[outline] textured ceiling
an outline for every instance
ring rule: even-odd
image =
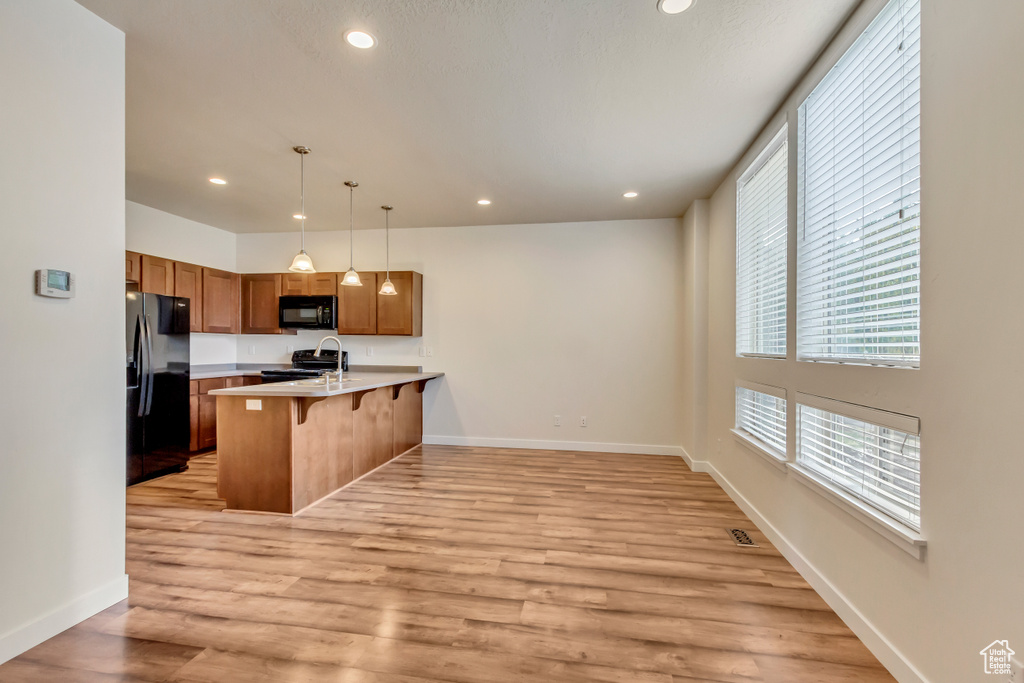
[[[408,227],[557,222],[676,216],[717,185],[858,0],[698,0],[690,11],[670,17],[648,0],[78,0],[127,34],[127,197],[133,201],[234,232],[267,232],[297,229],[299,158],[290,148],[300,143],[313,149],[306,161],[307,230],[331,230],[348,226],[347,179],[356,180],[356,228],[382,227],[381,203],[394,204],[393,226]],[[366,29],[380,40],[372,50],[356,50],[342,39],[348,29]],[[206,180],[215,175],[230,182],[219,188]],[[628,189],[641,193],[634,201],[621,198]],[[494,201],[488,208],[475,204],[482,196]]]

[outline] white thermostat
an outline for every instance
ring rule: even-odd
[[[75,294],[75,276],[68,271],[49,269],[36,270],[36,294],[47,297],[64,298],[73,298]]]

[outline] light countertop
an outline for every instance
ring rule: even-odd
[[[212,395],[267,397],[326,397],[442,377],[445,373],[403,372],[375,372],[351,371],[344,374],[341,382],[335,381],[325,384],[324,377],[215,390],[208,392]]]

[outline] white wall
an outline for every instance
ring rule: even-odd
[[[128,250],[208,267],[237,272],[235,234],[127,200],[126,205],[126,229],[125,242]],[[191,334],[190,341],[191,365],[235,363],[237,356],[237,343],[233,335],[203,334]]]
[[[790,319],[790,360],[737,359],[734,354],[735,278],[735,178],[788,117],[793,148],[796,142],[796,107],[883,3],[869,0],[711,200],[709,249],[708,404],[708,448],[692,455],[710,468],[901,681],[986,681],[979,651],[995,639],[1007,639],[1019,654],[1024,651],[1024,547],[1015,537],[1024,515],[1024,458],[1020,457],[1021,382],[1024,377],[1024,316],[1021,312],[1024,194],[1019,190],[1024,171],[1023,82],[1018,71],[1024,62],[1024,5],[1017,0],[924,0],[922,94],[922,369],[909,370],[799,363],[793,360],[795,326]],[[918,416],[922,424],[922,520],[928,546],[924,560],[915,559],[840,509],[735,443],[729,431],[734,419],[734,381],[737,377]],[[795,275],[795,239],[790,239],[790,283]],[[795,225],[795,199],[791,199],[790,224]],[[789,307],[795,311],[795,292],[790,286]],[[791,164],[790,185],[795,188],[795,165]]]
[[[625,451],[679,453],[680,294],[675,284],[680,252],[676,220],[661,220],[392,230],[392,269],[413,269],[424,275],[424,336],[420,339],[389,337],[343,337],[351,363],[418,365],[447,373],[443,383],[430,383],[425,406],[425,434],[434,442],[586,448]],[[241,272],[280,272],[286,269],[299,245],[297,233],[239,235],[237,258]],[[296,336],[239,336],[239,362],[288,362],[288,346],[313,347],[322,335],[302,331]],[[306,247],[319,271],[345,271],[349,264],[348,232],[307,234]],[[357,230],[355,248],[357,270],[385,269],[384,230]],[[419,357],[419,346],[432,348],[433,357]],[[589,427],[578,426],[579,416],[588,416]],[[562,427],[552,425],[555,414],[562,415]]]
[[[0,142],[0,213],[3,217],[0,284],[5,313],[0,320],[0,371],[5,386],[0,422],[0,549],[0,663],[127,596],[124,556],[125,491],[124,288],[121,273],[124,244],[124,35],[70,0],[6,0],[0,4],[0,89],[4,99]],[[47,267],[71,270],[77,277],[77,297],[69,301],[34,296],[34,270]]]

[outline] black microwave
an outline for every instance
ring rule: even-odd
[[[279,300],[279,327],[286,329],[316,329],[329,330],[337,329],[337,296],[281,296]]]

